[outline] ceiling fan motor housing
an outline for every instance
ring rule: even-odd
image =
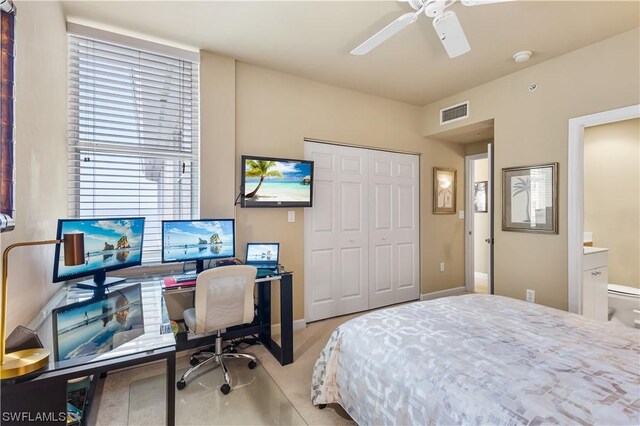
[[[434,18],[442,15],[445,9],[453,4],[456,0],[422,0],[421,3],[423,3],[425,7],[425,14],[430,17]],[[420,1],[418,0],[410,0],[410,3]]]

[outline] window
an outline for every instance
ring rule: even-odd
[[[69,216],[75,218],[144,216],[146,220],[143,253],[144,262],[160,260],[161,220],[197,218],[199,213],[198,100],[199,73],[197,60],[190,60],[108,41],[77,35],[69,35]],[[113,35],[119,40],[125,37]]]

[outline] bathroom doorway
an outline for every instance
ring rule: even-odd
[[[585,197],[585,155],[584,146],[585,128],[640,118],[640,104],[580,117],[569,119],[568,154],[568,246],[568,307],[570,312],[582,313],[584,260],[583,262],[585,235],[584,205]]]

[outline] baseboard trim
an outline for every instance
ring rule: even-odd
[[[433,292],[420,295],[420,301],[428,300],[455,295],[460,294],[465,292],[466,290],[465,286],[462,286],[454,288],[448,289]]]
[[[300,319],[298,320],[294,320],[293,323],[293,330],[294,332],[298,330],[300,330],[306,328],[306,320],[304,319]],[[272,324],[271,327],[271,333],[272,335],[276,334],[280,334],[280,323],[276,324]]]

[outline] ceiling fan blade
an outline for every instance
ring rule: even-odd
[[[440,16],[434,18],[433,25],[446,51],[450,58],[454,58],[470,51],[470,46],[459,21],[456,14],[452,11],[447,11]]]
[[[409,25],[416,21],[417,17],[422,10],[414,13],[408,13],[401,16],[386,26],[364,42],[350,52],[353,55],[364,55]]]
[[[500,3],[513,1],[515,0],[460,0],[463,5],[466,6],[473,6],[490,4],[495,3]]]

